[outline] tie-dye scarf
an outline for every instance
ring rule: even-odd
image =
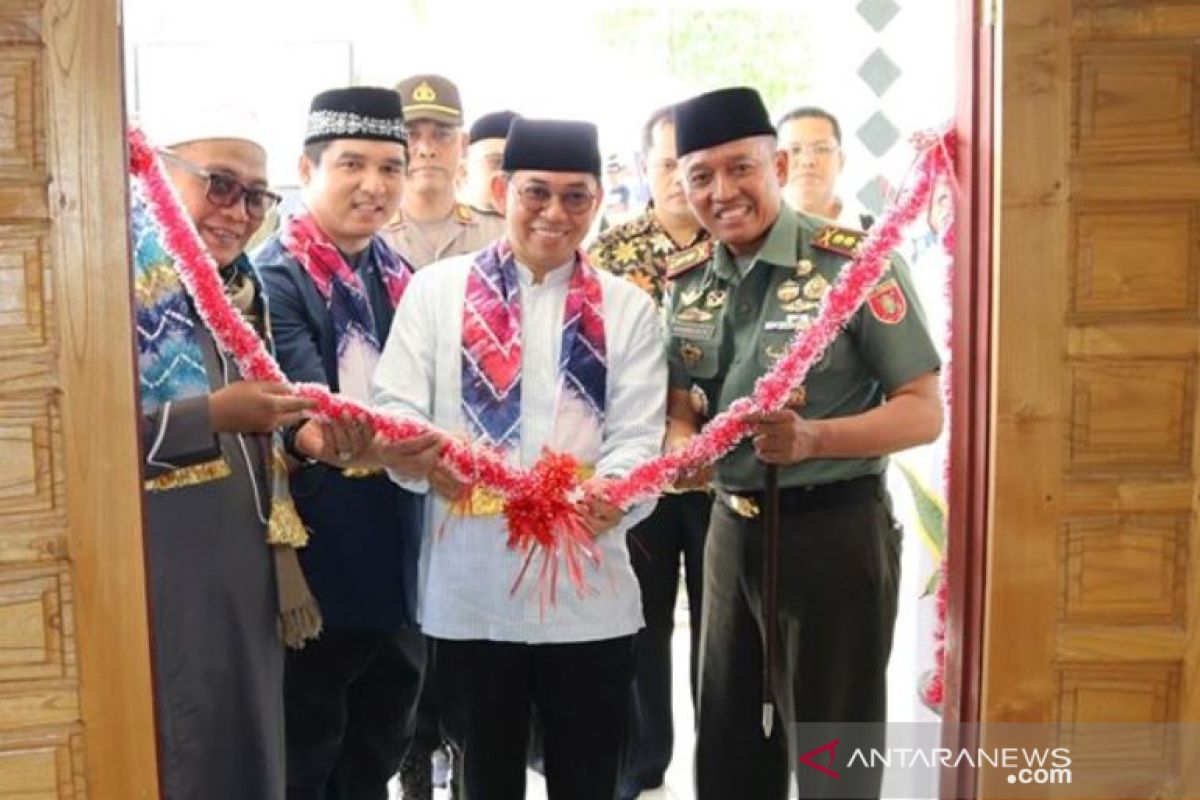
[[[363,402],[369,402],[371,382],[383,346],[375,332],[375,321],[366,287],[338,249],[319,228],[308,212],[291,218],[284,224],[281,239],[283,245],[305,270],[328,305],[334,329],[337,354],[339,393]],[[374,235],[370,240],[371,257],[379,269],[392,309],[397,305],[411,277],[412,269],[378,237]]]
[[[480,252],[471,265],[465,294],[462,341],[462,408],[475,434],[491,445],[510,452],[518,446],[521,417],[522,319],[517,267],[507,240],[499,239]],[[563,316],[556,426],[562,428],[590,428],[585,437],[597,441],[604,422],[607,382],[607,356],[600,281],[582,252],[578,252],[570,279]]]

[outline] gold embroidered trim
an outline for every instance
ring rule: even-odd
[[[173,470],[144,481],[144,488],[148,491],[167,491],[206,483],[226,478],[231,474],[231,470],[222,457],[212,461]]]

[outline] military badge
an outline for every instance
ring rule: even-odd
[[[691,306],[679,312],[675,315],[675,319],[682,322],[707,322],[713,319],[713,313],[696,306]]]
[[[701,285],[696,285],[680,291],[680,303],[686,306],[690,306],[696,303],[700,298],[705,290]]]
[[[803,409],[806,404],[806,390],[804,386],[800,386],[791,390],[785,403],[785,407],[791,410],[796,411]]]
[[[707,417],[709,410],[709,401],[704,389],[697,385],[693,385],[689,392],[689,404],[694,413],[702,417]]]
[[[831,287],[828,281],[822,276],[818,274],[811,277],[805,284],[803,288],[803,294],[805,298],[811,301],[817,301],[821,300]]]
[[[691,367],[698,364],[703,355],[703,351],[697,346],[688,342],[684,342],[679,349],[679,354],[685,365]]]
[[[895,279],[889,279],[875,288],[868,300],[868,306],[876,319],[885,324],[897,324],[903,320],[907,313],[907,299]]]
[[[815,268],[813,262],[809,259],[800,259],[797,264],[795,272],[798,277],[806,277],[812,273]]]
[[[854,258],[857,254],[858,247],[865,237],[865,233],[851,229],[830,225],[824,227],[815,233],[812,239],[812,246],[827,250],[849,258]]]
[[[819,305],[819,303],[802,299],[798,299],[781,305],[781,309],[789,314],[800,314],[817,309]]]
[[[720,308],[725,304],[727,297],[727,290],[718,290],[714,289],[709,292],[705,299],[704,303],[705,307],[713,309]]]
[[[776,346],[767,345],[764,349],[765,354],[770,360],[772,364],[779,361],[785,354],[787,349],[786,345]]]
[[[801,288],[799,283],[793,280],[787,280],[780,284],[777,290],[777,297],[783,303],[790,303],[800,297],[801,292]]]

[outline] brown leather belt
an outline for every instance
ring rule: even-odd
[[[778,493],[779,512],[785,514],[865,500],[878,495],[881,484],[881,477],[877,475],[868,475],[833,483],[780,489]],[[746,519],[757,519],[764,508],[766,492],[759,491],[729,492],[717,489],[717,498],[735,514]]]

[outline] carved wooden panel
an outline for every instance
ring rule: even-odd
[[[46,320],[51,314],[49,308],[49,288],[46,274],[49,266],[47,235],[45,225],[0,224],[0,349],[11,353],[15,349],[43,346],[46,342]]]
[[[18,177],[41,171],[44,165],[44,142],[42,112],[41,48],[34,45],[10,45],[0,50],[0,176]]]
[[[1190,360],[1143,360],[1126,362],[1114,359],[1106,362],[1073,363],[1069,368],[1070,427],[1067,464],[1069,471],[1102,474],[1125,474],[1154,471],[1177,474],[1189,472],[1191,463],[1193,419],[1196,407],[1195,386],[1195,362]]]
[[[1186,618],[1189,516],[1181,514],[1071,518],[1064,522],[1060,558],[1062,577],[1061,615],[1067,622],[1124,625],[1140,623],[1182,624]]]
[[[1191,45],[1165,41],[1158,47],[1088,44],[1078,56],[1078,81],[1077,152],[1084,158],[1122,158],[1183,156],[1196,148],[1196,106],[1197,58]]]
[[[29,736],[8,736],[0,739],[0,800],[81,800],[86,796],[83,789],[82,738],[79,733],[55,732]]]
[[[59,422],[56,404],[50,396],[5,396],[0,393],[0,520],[5,516],[50,511],[60,502],[61,480],[53,448],[59,444]]]
[[[1176,773],[1178,757],[1178,730],[1167,723],[1179,723],[1181,665],[1177,662],[1132,664],[1076,664],[1060,666],[1058,673],[1060,713],[1059,719],[1065,723],[1075,723],[1071,737],[1064,744],[1077,746],[1072,762],[1080,768],[1094,769],[1108,767],[1129,773],[1164,776]],[[1111,727],[1116,723],[1126,723],[1118,728]]]
[[[19,570],[0,570],[0,681],[17,681],[68,677],[74,673],[73,655],[68,657],[66,632],[72,621],[69,585],[64,573],[44,569],[39,571]]]
[[[1074,219],[1073,311],[1096,316],[1098,322],[1120,321],[1135,314],[1166,312],[1189,312],[1195,317],[1199,296],[1197,275],[1200,270],[1200,233],[1197,229],[1197,206],[1189,203],[1142,203],[1082,208]]]

